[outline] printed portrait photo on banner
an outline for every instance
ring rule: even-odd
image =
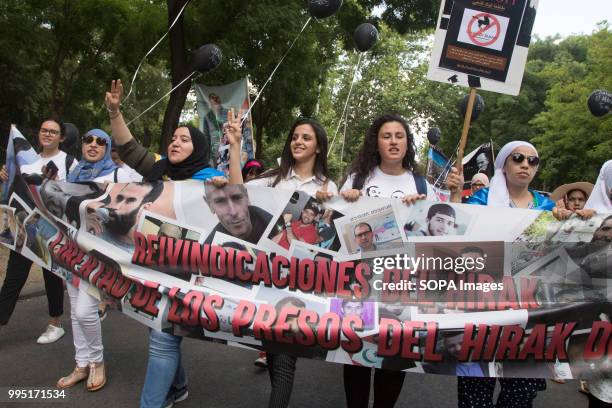
[[[407,237],[436,237],[462,235],[467,234],[470,223],[473,217],[466,212],[462,211],[460,206],[443,203],[432,203],[424,201],[416,202],[412,208],[401,211],[404,217],[403,228]]]
[[[376,302],[350,299],[341,299],[335,298],[330,300],[330,312],[335,313],[342,319],[353,315],[358,317],[362,320],[364,327],[364,332],[372,329],[377,325],[376,306]]]
[[[404,236],[392,205],[388,204],[381,207],[368,209],[368,211],[360,214],[352,214],[336,219],[335,222],[338,229],[342,232],[341,239],[342,247],[350,254],[356,254],[372,256],[372,252],[402,247],[404,240]]]
[[[463,331],[446,330],[439,333],[436,345],[436,352],[442,355],[444,361],[423,363],[422,367],[425,373],[429,373],[449,375],[475,377],[489,377],[489,369],[490,363],[485,361],[471,362],[473,361],[458,361],[458,357],[463,343],[464,333]]]
[[[51,256],[47,245],[50,240],[57,235],[58,229],[49,221],[36,209],[25,221],[24,225],[26,233],[26,245],[42,262],[42,263],[48,267],[51,265]]]
[[[86,231],[91,234],[111,244],[130,253],[134,247],[134,234],[143,211],[147,210],[171,219],[176,218],[173,206],[173,182],[159,182],[145,183],[115,184],[102,200],[90,201],[82,214]]]
[[[268,238],[273,242],[288,251],[293,241],[302,242],[322,248],[337,251],[340,247],[340,243],[333,220],[342,216],[342,214],[328,207],[323,203],[301,191],[295,191],[289,202],[276,222]]]
[[[79,206],[82,202],[88,200],[96,199],[105,194],[107,186],[93,182],[83,183],[74,183],[62,182],[46,179],[38,189],[42,203],[45,207],[50,215],[78,229],[80,228]]]

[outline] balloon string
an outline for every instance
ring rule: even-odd
[[[349,102],[353,87],[354,86],[357,74],[363,54],[359,53],[357,64],[356,64],[352,80],[346,100],[343,109],[338,125],[335,131],[334,136],[328,150],[328,157],[331,152],[343,120],[345,116],[345,113]]]
[[[264,84],[251,105],[245,114],[241,122],[241,127],[248,117],[252,109],[260,97],[262,93],[266,87],[273,77],[275,73],[291,50],[312,19],[310,16],[300,31],[282,57],[270,75]]]
[[[459,147],[460,141],[459,141],[452,154],[445,165],[443,170],[435,181],[434,184],[435,187],[440,188],[442,187],[442,182],[444,181],[441,181],[442,176],[447,175],[450,170],[452,166],[452,160],[455,155],[456,154]]]
[[[349,111],[348,113],[348,109],[344,118],[344,125],[343,134],[342,147],[341,151],[340,162],[343,163],[343,158],[345,147],[346,138],[346,134],[348,119]]]
[[[178,20],[182,14],[187,5],[189,4],[190,0],[187,0],[183,6],[174,20],[169,27],[168,30],[145,55],[141,60],[138,65],[130,84],[130,89],[128,93],[123,100],[124,102],[128,99],[132,92],[134,88],[134,83],[141,67],[146,59],[155,49],[169,33]]]
[[[192,77],[196,74],[198,74],[198,72],[194,71],[177,85],[164,95],[145,110],[133,119],[127,123],[127,127],[128,126],[139,118],[155,106],[175,90]]]

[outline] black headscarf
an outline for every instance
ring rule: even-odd
[[[167,157],[160,160],[155,163],[147,178],[148,181],[152,181],[161,180],[165,175],[172,180],[184,180],[192,178],[198,171],[209,166],[210,152],[210,139],[205,136],[199,129],[189,125],[179,126],[188,128],[194,148],[192,153],[184,160],[179,163],[172,164]]]

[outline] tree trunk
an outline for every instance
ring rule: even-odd
[[[179,84],[186,76],[190,74],[186,56],[184,34],[183,14],[171,30],[169,34],[170,42],[170,53],[172,88]],[[162,129],[162,138],[159,147],[159,152],[165,154],[171,137],[179,122],[181,111],[184,105],[192,82],[186,81],[171,94],[165,111]],[[187,0],[167,0],[168,14],[168,26],[172,23]]]

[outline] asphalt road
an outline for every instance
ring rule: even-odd
[[[257,368],[252,364],[257,355],[252,351],[190,339],[183,341],[183,355],[189,379],[189,399],[176,405],[180,408],[203,407],[209,408],[248,407],[266,407],[269,388],[268,372]],[[0,389],[5,394],[8,387],[52,388],[58,379],[72,371],[74,353],[68,315],[69,305],[65,306],[64,326],[67,330],[67,335],[54,344],[38,345],[35,341],[44,329],[47,319],[46,297],[40,296],[20,301],[10,323],[0,330]],[[108,383],[101,391],[88,393],[83,382],[70,390],[62,402],[22,402],[15,404],[0,403],[0,406],[30,407],[137,407],[144,378],[147,358],[147,328],[114,311],[103,323],[103,334]],[[342,383],[342,367],[336,364],[299,359],[290,408],[345,407]],[[397,407],[456,407],[456,381],[455,377],[408,374]],[[534,406],[543,408],[562,407],[587,407],[587,398],[578,392],[577,381],[569,381],[564,386],[549,381],[547,390],[539,394]]]

